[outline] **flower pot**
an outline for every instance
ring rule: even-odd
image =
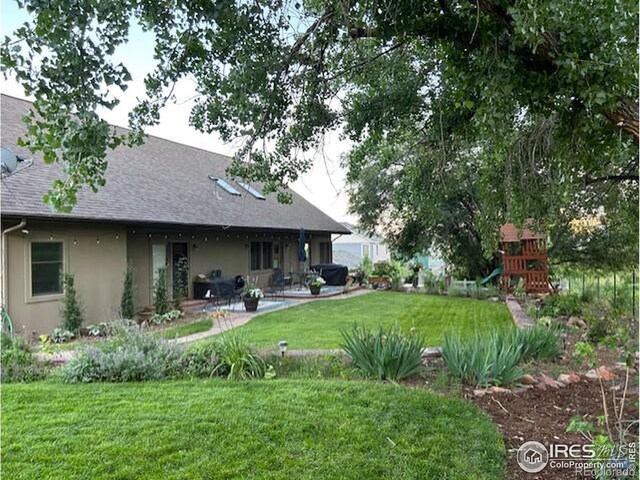
[[[258,306],[259,302],[259,298],[249,297],[245,297],[243,298],[245,309],[248,312],[253,312],[257,311]]]
[[[321,290],[321,286],[319,285],[309,285],[309,289],[311,294],[314,295],[319,295]]]

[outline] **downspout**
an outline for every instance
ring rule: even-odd
[[[17,225],[8,228],[2,231],[2,275],[0,283],[0,288],[2,291],[2,307],[8,310],[8,294],[7,283],[8,269],[7,265],[8,261],[8,250],[6,242],[6,235],[16,230],[21,229],[26,226],[27,222],[24,217]]]

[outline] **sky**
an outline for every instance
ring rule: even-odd
[[[309,152],[309,158],[313,159],[313,167],[290,187],[298,193],[336,220],[357,223],[357,218],[347,213],[348,207],[348,198],[345,192],[345,173],[340,164],[340,159],[349,149],[349,143],[340,139],[337,132],[326,136],[322,150]],[[147,129],[146,133],[222,154],[233,155],[238,148],[238,144],[223,142],[218,136],[200,133],[190,126],[188,120],[195,91],[193,81],[186,79],[178,83],[174,91],[177,98],[176,104],[168,104],[163,111],[159,125]],[[153,56],[153,36],[135,26],[130,33],[128,44],[115,52],[115,60],[126,65],[133,78],[127,91],[118,95],[121,103],[113,110],[102,109],[99,113],[105,120],[115,125],[127,127],[129,111],[135,106],[137,97],[142,97],[144,92],[143,79],[154,67]],[[14,0],[0,0],[0,23],[2,39],[28,19],[28,14],[18,8]],[[21,87],[15,80],[2,78],[0,90],[4,93],[21,98],[28,98]]]

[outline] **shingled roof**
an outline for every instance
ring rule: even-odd
[[[14,216],[124,222],[130,224],[165,224],[287,230],[298,230],[302,227],[311,232],[350,233],[347,229],[293,191],[293,204],[280,204],[274,195],[267,195],[265,200],[258,199],[232,181],[227,180],[241,195],[231,195],[216,185],[208,176],[224,178],[226,169],[232,158],[153,136],[148,136],[144,145],[132,148],[121,147],[109,153],[105,185],[96,194],[85,188],[79,193],[77,203],[71,214],[55,213],[41,201],[54,180],[63,177],[61,165],[45,165],[39,157],[35,157],[27,150],[17,146],[17,139],[26,131],[21,119],[32,106],[28,101],[2,95],[1,116],[1,145],[22,157],[33,158],[34,165],[3,179],[1,194],[1,212],[3,216]],[[260,191],[262,185],[252,184]]]

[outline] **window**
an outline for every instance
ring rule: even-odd
[[[320,250],[320,263],[332,263],[332,243],[330,242],[320,242],[319,246]]]
[[[262,200],[266,200],[266,199],[258,190],[246,183],[238,181],[238,185],[244,189],[257,199]]]
[[[273,269],[273,246],[272,242],[263,242],[262,245],[263,269]]]
[[[241,194],[232,186],[226,181],[224,179],[210,175],[209,174],[209,179],[215,182],[217,185],[228,193],[235,196],[241,196]]]
[[[253,271],[260,270],[261,260],[261,246],[260,242],[251,242],[250,263],[250,269]]]
[[[369,255],[369,245],[367,244],[363,244],[362,247],[362,256],[364,257],[368,257]]]
[[[252,271],[272,269],[273,267],[273,242],[261,242],[257,241],[255,242],[251,242],[250,253],[250,268]]]
[[[63,285],[62,281],[63,267],[63,242],[31,242],[31,292],[32,296],[56,294],[63,294]]]

